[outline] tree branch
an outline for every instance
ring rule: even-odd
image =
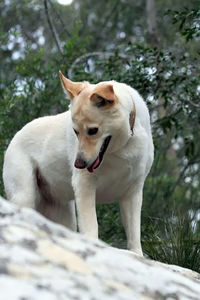
[[[63,29],[63,31],[65,31],[68,36],[71,37],[71,35],[69,31],[67,29],[63,20],[61,16],[55,8],[51,0],[48,0],[52,7],[57,19],[59,19]]]
[[[109,22],[112,15],[115,11],[120,3],[120,1],[116,1],[116,2],[109,13],[108,14],[105,18],[105,20],[102,26],[103,29],[104,27],[104,30],[107,26],[108,21]]]
[[[180,182],[184,177],[186,170],[192,165],[200,162],[200,160],[197,159],[196,161],[197,156],[192,158],[188,161],[188,162],[184,167],[180,173],[179,177],[178,178],[174,184],[169,192],[170,197],[172,196],[176,188],[179,184]]]
[[[61,55],[63,52],[59,38],[55,28],[53,25],[51,18],[49,14],[48,7],[48,1],[46,0],[44,0],[45,13],[46,15],[50,30],[52,34],[53,38],[54,39],[59,52],[60,52]]]
[[[87,59],[94,56],[98,56],[97,57],[106,59],[110,58],[110,57],[115,55],[115,53],[113,52],[94,51],[83,55],[77,58],[72,64],[68,72],[69,79],[73,77],[73,72],[76,65],[82,61],[82,60]],[[126,59],[131,59],[131,56],[121,53],[118,54],[121,58]]]
[[[188,101],[190,104],[191,105],[197,108],[200,108],[200,105],[193,102],[194,101],[189,100]]]

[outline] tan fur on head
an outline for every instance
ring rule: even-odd
[[[78,103],[75,115],[79,115],[80,119],[80,111],[82,113],[82,109],[85,104],[90,100],[93,105],[99,108],[103,108],[108,109],[112,107],[113,105],[118,103],[119,101],[114,91],[113,85],[110,81],[109,83],[104,82],[96,85],[92,85],[88,82],[74,82],[70,80],[63,75],[60,70],[59,73],[62,85],[65,92],[70,98],[72,101],[77,95],[82,94],[78,98]],[[130,128],[133,135],[133,130],[135,121],[136,111],[134,103],[133,107],[129,117]],[[84,116],[84,121],[90,122],[90,116]]]
[[[90,100],[98,107],[110,107],[111,104],[117,103],[118,100],[114,92],[113,85],[105,83],[99,85],[97,85],[94,90],[93,94],[91,95]]]

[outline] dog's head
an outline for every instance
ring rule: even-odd
[[[77,153],[74,165],[75,167],[80,169],[87,168],[89,172],[93,172],[101,163],[106,152],[107,153],[117,151],[117,149],[125,144],[130,136],[130,127],[133,127],[134,118],[135,114],[127,115],[126,109],[123,108],[114,90],[113,82],[104,82],[94,85],[87,82],[73,82],[67,78],[60,72],[61,81],[65,92],[71,101],[71,113],[73,130],[77,137],[78,141],[78,146]]]

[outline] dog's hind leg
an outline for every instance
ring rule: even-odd
[[[65,226],[74,231],[78,230],[77,229],[76,221],[75,204],[75,200],[69,200],[69,195],[66,189],[65,193],[59,194],[59,185],[57,185],[57,191],[52,192],[50,185],[40,171],[39,167],[37,167],[35,173],[37,188],[40,198],[39,196],[40,201],[37,204],[36,210],[52,221],[59,223]]]
[[[29,157],[18,151],[12,152],[14,151],[8,151],[5,156],[3,171],[3,178],[6,195],[8,200],[9,200],[21,207],[26,207],[35,208],[35,204],[37,200],[37,193],[33,165]]]
[[[74,231],[77,231],[76,213],[75,206],[75,201],[73,200],[69,200],[71,201],[65,201],[65,203],[59,206],[58,207],[56,213],[54,213],[54,221],[58,222],[63,225],[64,225],[68,228]]]
[[[47,201],[44,197],[40,202],[37,208],[38,211],[42,214],[49,219],[53,221],[61,224],[74,231],[77,231],[76,217],[75,206],[75,202],[74,200],[68,201],[62,201],[65,203],[60,204],[56,201]]]
[[[141,217],[142,195],[142,189],[140,188],[135,191],[133,191],[131,187],[131,189],[125,194],[124,200],[123,198],[120,202],[120,209],[122,220],[126,234],[127,238],[127,248],[132,251],[140,255],[142,255],[141,241]]]
[[[71,201],[65,201],[65,203],[61,205],[60,206],[54,216],[54,220],[64,225],[68,228],[74,231],[77,231],[76,213],[75,206],[75,201],[73,200],[69,200]]]

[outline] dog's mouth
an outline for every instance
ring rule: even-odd
[[[106,138],[105,139],[101,147],[99,154],[96,159],[92,164],[91,166],[86,169],[91,173],[95,170],[94,169],[98,168],[102,161],[105,153],[107,149],[111,139],[111,136],[109,136]]]

